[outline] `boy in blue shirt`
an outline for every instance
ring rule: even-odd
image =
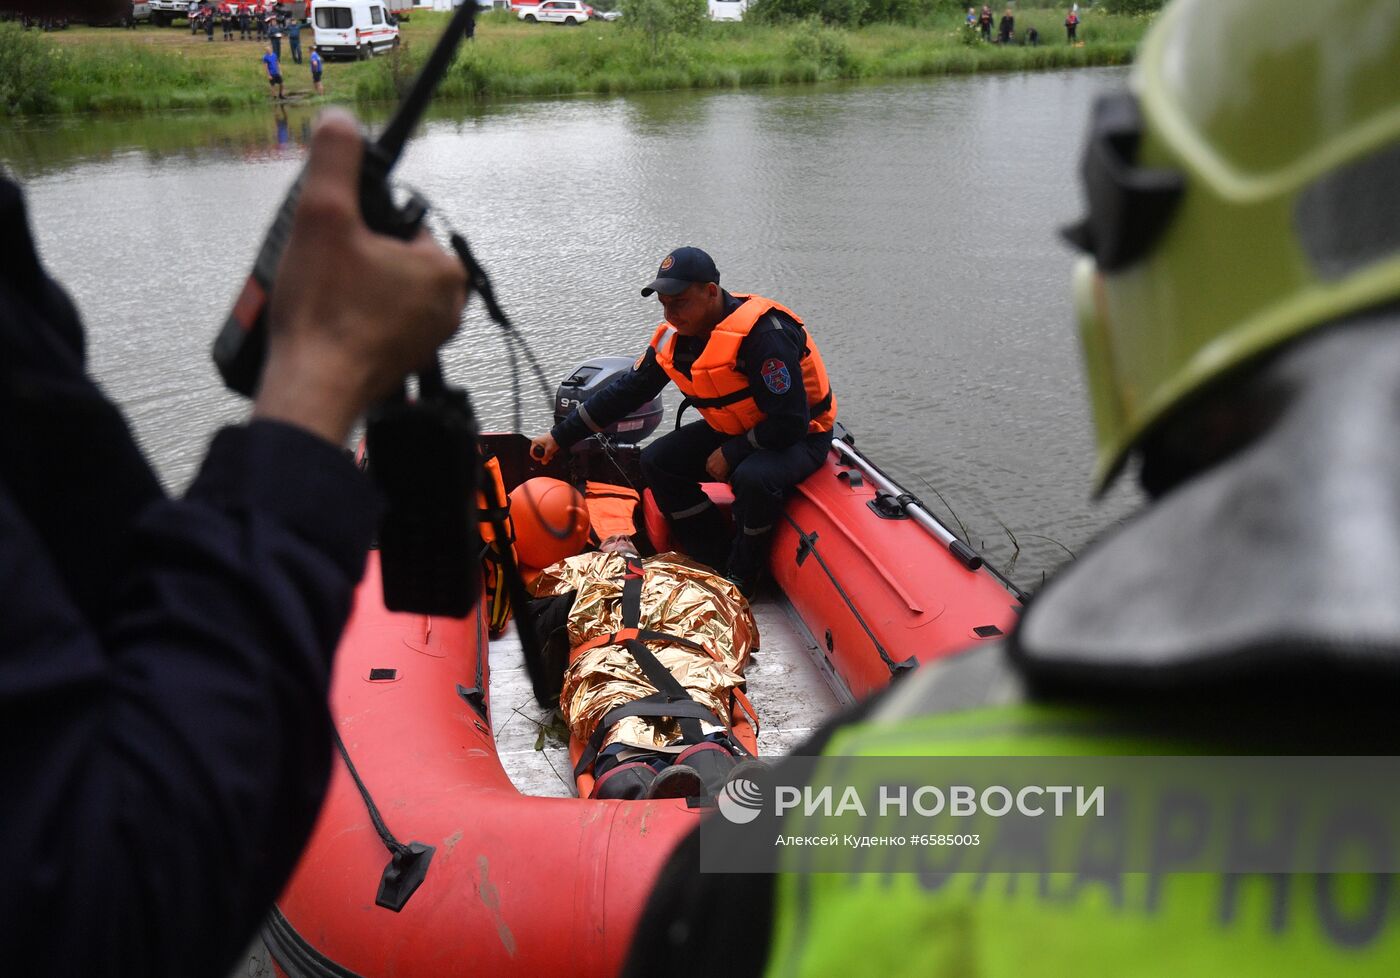
[[[310,57],[310,68],[316,94],[319,95],[324,95],[324,91],[322,83],[323,62],[319,52],[313,48]]]
[[[283,81],[280,71],[280,66],[278,58],[273,52],[271,43],[265,45],[265,53],[261,59],[267,69],[270,86],[276,88],[278,100],[285,98],[283,90]]]

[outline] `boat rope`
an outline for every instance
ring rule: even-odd
[[[366,807],[374,829],[391,855],[390,863],[384,871],[376,900],[377,905],[398,912],[424,879],[435,848],[422,842],[401,843],[390,831],[368,789],[358,772],[342,739],[338,728],[333,727],[333,735],[337,749]]]
[[[464,237],[453,230],[449,238],[451,246],[466,270],[473,291],[480,295],[489,316],[501,329],[511,371],[514,431],[523,431],[523,414],[517,353],[523,357],[530,368],[545,399],[551,399],[552,395],[544,372],[525,338],[514,326],[496,300],[491,282],[474,258]]]
[[[612,464],[629,488],[636,492],[640,498],[641,492],[631,480],[612,450],[611,440],[605,435],[601,434],[595,437],[604,454]]]
[[[799,524],[787,512],[783,512],[783,517],[792,527],[798,535],[799,543],[795,559],[799,566],[810,556],[815,557],[818,563],[862,630],[866,633],[875,649],[892,674],[897,677],[911,671],[917,663],[913,656],[900,663],[893,660],[868,625],[849,595],[829,567],[817,547],[818,536],[815,532],[808,534],[804,532]]]
[[[382,842],[391,853],[397,853],[406,849],[405,845],[396,839],[385,823],[367,787],[359,775],[356,768],[340,735],[339,730],[335,728],[334,733],[336,746],[365,804],[374,827]]]

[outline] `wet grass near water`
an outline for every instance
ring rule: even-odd
[[[668,36],[658,45],[621,22],[593,21],[578,27],[523,23],[504,11],[485,15],[438,90],[444,100],[724,88],[855,79],[907,78],[992,71],[1025,71],[1127,63],[1148,22],[1141,17],[1097,17],[1081,25],[1079,46],[1066,44],[1056,10],[1029,11],[1018,17],[1018,37],[1036,26],[1042,42],[1037,46],[972,43],[958,18],[933,19],[925,26],[878,25],[847,31],[810,22],[776,26],[742,23],[707,24],[696,36]],[[193,36],[182,22],[175,27],[103,28],[75,27],[46,34],[0,23],[0,114],[156,112],[183,109],[232,109],[270,102],[260,42]],[[402,26],[401,48],[366,62],[333,62],[325,66],[326,101],[372,102],[393,100],[405,88],[447,22],[447,14],[423,11]],[[308,66],[292,64],[284,39],[282,65],[286,94],[293,100],[315,100]],[[311,30],[303,30],[303,52],[310,54]]]

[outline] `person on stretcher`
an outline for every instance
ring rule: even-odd
[[[555,698],[571,733],[579,792],[608,799],[671,798],[713,795],[733,772],[738,758],[751,756],[758,723],[743,689],[745,668],[758,643],[757,627],[747,602],[733,583],[682,555],[670,552],[643,560],[627,536],[613,536],[603,541],[599,551],[566,558],[544,569],[533,584],[533,608],[546,661],[544,689],[538,683],[535,691],[543,706]]]

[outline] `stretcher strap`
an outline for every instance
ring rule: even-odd
[[[760,728],[759,720],[750,701],[744,692],[736,687],[731,690],[732,697],[734,701],[748,718],[752,726],[755,736]]]
[[[617,707],[605,714],[587,743],[574,770],[575,780],[588,771],[596,758],[608,730],[618,722],[628,717],[663,718],[672,718],[684,724],[693,724],[697,729],[700,721],[708,721],[723,726],[713,713],[700,704],[688,699],[678,701],[670,698],[665,693],[656,693]],[[703,737],[693,742],[702,742]]]
[[[614,709],[605,714],[595,729],[575,770],[575,779],[589,769],[608,730],[619,720],[627,716],[670,717],[678,722],[683,743],[694,744],[705,740],[700,720],[712,721],[722,727],[726,726],[710,711],[694,701],[686,689],[643,643],[643,639],[676,644],[709,654],[705,647],[681,636],[640,629],[642,589],[645,571],[642,558],[629,555],[625,557],[621,605],[623,629],[582,644],[575,651],[581,651],[601,645],[621,644],[633,658],[657,693]]]
[[[637,639],[678,645],[707,654],[717,661],[721,661],[720,656],[706,646],[680,636],[653,630],[630,628],[623,629],[587,640],[574,647],[574,657],[596,648],[624,643],[628,639]]]

